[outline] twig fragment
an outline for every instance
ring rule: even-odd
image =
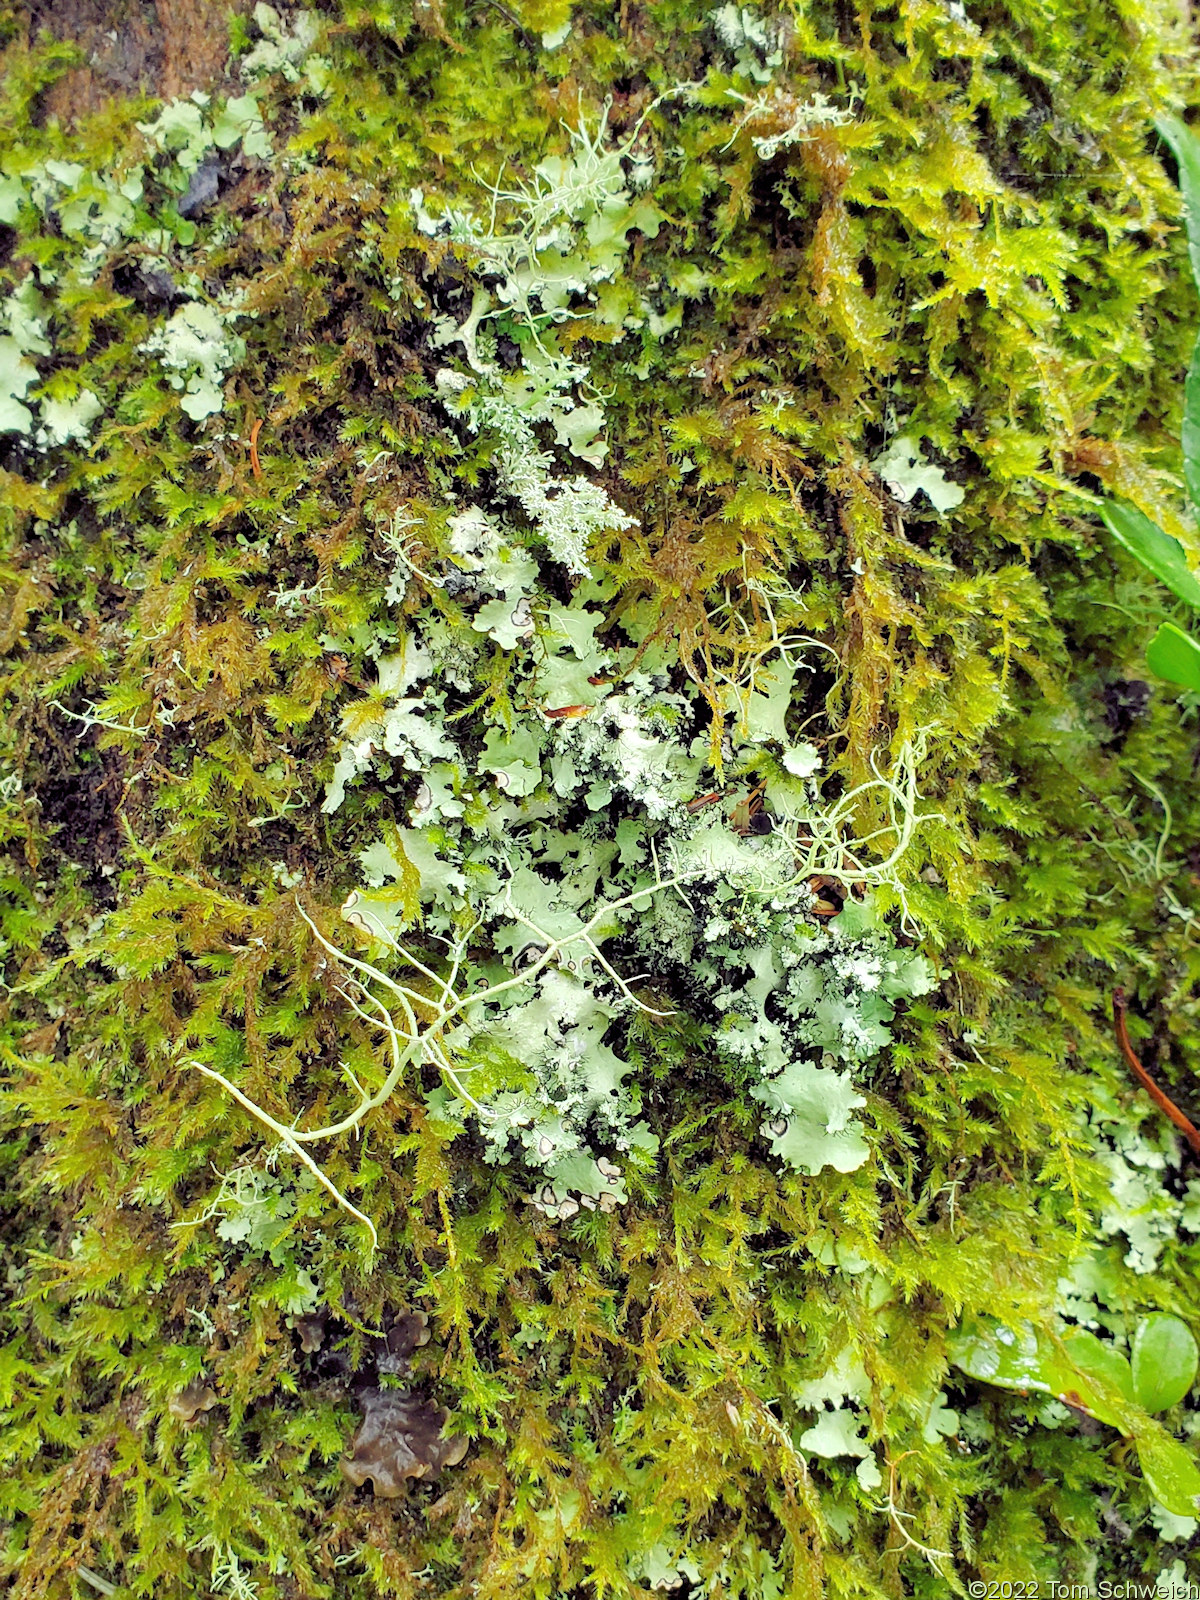
[[[1130,1041],[1125,1020],[1127,1005],[1124,989],[1117,987],[1112,993],[1112,1009],[1117,1041],[1127,1064],[1137,1080],[1148,1093],[1163,1114],[1167,1116],[1183,1134],[1194,1153],[1200,1156],[1200,1133],[1187,1117],[1155,1082],[1141,1062]]]

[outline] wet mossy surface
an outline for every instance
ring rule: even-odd
[[[1130,993],[1134,1041],[1174,1100],[1200,1117],[1198,709],[1146,674],[1144,646],[1171,602],[1104,535],[1095,504],[1119,494],[1197,550],[1178,489],[1181,380],[1198,324],[1172,163],[1152,119],[1196,102],[1194,50],[1175,12],[1150,4],[812,4],[773,18],[779,60],[759,82],[697,5],[346,3],[277,17],[283,41],[253,83],[265,133],[245,119],[195,184],[147,129],[190,79],[175,35],[128,43],[128,81],[14,11],[5,20],[0,172],[142,173],[134,218],[92,255],[46,185],[0,231],[5,294],[38,274],[49,344],[37,380],[101,403],[86,440],[38,443],[38,423],[2,434],[0,1020],[3,1029],[0,1564],[16,1595],[519,1596],[956,1594],[971,1579],[1141,1579],[1198,1559],[1196,1530],[1156,1512],[1129,1441],[1065,1405],[976,1383],[948,1362],[947,1334],[974,1313],[1049,1331],[1076,1320],[1121,1343],[1148,1311],[1195,1319],[1200,1171],[1120,1062],[1108,1013],[1115,985]],[[931,963],[937,986],[900,1009],[890,1046],[854,1076],[871,1157],[853,1171],[791,1172],[760,1135],[761,1109],[720,1071],[686,1005],[626,1039],[657,1153],[627,1173],[628,1200],[554,1221],[530,1204],[531,1175],[436,1115],[437,1073],[411,1072],[354,1134],[322,1145],[323,1171],[377,1229],[378,1244],[192,1061],[199,1057],[275,1114],[327,1123],[348,1103],[342,1064],[376,1082],[385,1054],[300,912],[361,956],[339,909],[362,882],[358,854],[406,817],[416,779],[360,782],[322,811],[347,714],[429,595],[387,596],[397,515],[421,522],[413,560],[442,561],[447,513],[497,497],[495,452],[439,399],[436,318],[463,320],[471,302],[452,243],[421,227],[411,193],[486,215],[487,185],[565,153],[606,107],[611,141],[638,133],[661,223],[634,234],[614,282],[560,334],[602,393],[608,452],[593,477],[638,524],[589,550],[613,620],[636,610],[701,659],[713,601],[746,576],[787,582],[815,654],[787,716],[820,750],[834,796],[915,747],[924,820],[900,861],[894,936]],[[193,417],[147,343],[182,306],[238,297],[213,413]],[[374,1413],[408,1417],[395,1498],[343,1474],[368,1391]],[[196,9],[214,116],[271,30],[232,8],[214,56],[211,7]],[[903,433],[963,496],[951,511],[897,498],[871,465]],[[510,671],[499,644],[459,727],[477,750]],[[853,112],[764,152],[815,95]],[[801,1444],[831,1405],[854,1418],[846,1454]],[[672,329],[613,324],[622,293],[671,311]],[[1192,1450],[1200,1431],[1194,1396],[1162,1420]],[[576,580],[546,566],[561,606]]]

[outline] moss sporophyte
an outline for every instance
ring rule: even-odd
[[[1173,1582],[1197,1534],[1195,1281],[1200,1243],[1193,1067],[1200,1041],[1200,837],[1187,611],[1197,600],[1192,498],[1196,49],[1182,13],[1132,0],[1115,11],[1066,0],[703,8],[528,0],[118,7],[99,0],[0,19],[0,636],[5,714],[0,720],[0,1218],[0,1568],[19,1600],[99,1595],[289,1597],[933,1597],[1019,1573],[1071,1585],[1135,1570]]]

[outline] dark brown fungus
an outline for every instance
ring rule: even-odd
[[[420,1312],[411,1312],[401,1315],[390,1327],[386,1336],[386,1350],[379,1356],[377,1364],[379,1372],[394,1376],[402,1376],[408,1372],[410,1363],[409,1358],[415,1350],[429,1343],[431,1337],[427,1314]]]
[[[311,1354],[320,1350],[324,1343],[326,1316],[323,1310],[314,1314],[298,1316],[294,1319],[293,1328],[299,1339],[301,1351],[306,1354]]]
[[[465,1437],[444,1438],[441,1433],[449,1412],[430,1401],[405,1390],[369,1388],[360,1395],[365,1417],[352,1441],[350,1454],[343,1459],[342,1468],[347,1479],[358,1488],[370,1479],[376,1498],[396,1498],[403,1493],[406,1479],[431,1479],[445,1467],[456,1465],[465,1457],[469,1442]]]
[[[194,1426],[202,1414],[210,1410],[219,1403],[218,1396],[212,1388],[197,1378],[170,1399],[168,1406],[169,1412],[187,1428]]]

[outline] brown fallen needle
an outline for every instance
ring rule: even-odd
[[[254,421],[250,430],[249,441],[250,462],[253,475],[256,479],[261,479],[263,475],[257,447],[257,439],[263,424],[263,419],[259,418]]]
[[[1147,1091],[1158,1107],[1184,1135],[1193,1151],[1200,1156],[1200,1133],[1187,1117],[1154,1081],[1135,1052],[1130,1041],[1125,1020],[1127,1005],[1124,990],[1118,987],[1112,993],[1113,1019],[1118,1043],[1126,1062],[1142,1087]]]

